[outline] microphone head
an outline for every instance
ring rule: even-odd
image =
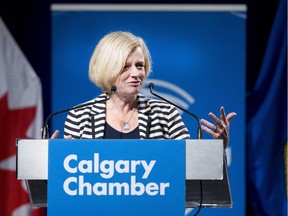
[[[149,89],[154,88],[154,83],[150,82],[152,83],[149,83],[149,88],[151,88]]]
[[[112,93],[116,92],[117,88],[114,84],[111,88],[111,93]]]

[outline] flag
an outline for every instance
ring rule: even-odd
[[[0,123],[0,192],[0,216],[18,216],[35,215],[30,203],[26,188],[24,182],[16,179],[16,138],[40,138],[41,134],[40,129],[42,126],[43,117],[42,102],[42,92],[40,80],[16,43],[0,16]]]
[[[285,184],[285,178],[287,167],[285,167],[285,147],[287,144],[287,33],[286,12],[287,4],[285,0],[280,0],[278,8],[270,35],[262,65],[257,82],[253,91],[247,98],[247,180],[247,193],[248,203],[253,210],[253,214],[258,216],[286,216],[287,210],[287,189]]]

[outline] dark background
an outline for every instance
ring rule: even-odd
[[[73,0],[69,1],[65,0],[60,1],[42,0],[32,0],[28,1],[18,0],[0,0],[0,15],[15,39],[41,80],[42,84],[43,97],[44,115],[46,117],[50,114],[51,110],[50,106],[51,74],[50,66],[51,54],[50,45],[51,41],[50,15],[50,4],[55,3],[139,3],[168,3],[172,4],[191,3],[202,3],[218,4],[222,3],[235,4],[246,4],[248,8],[247,17],[247,59],[246,92],[248,93],[253,89],[259,73],[272,25],[279,0],[272,0],[222,1],[195,1],[191,0],[181,1],[150,1],[126,1],[115,0],[105,1],[87,1],[83,2]],[[254,211],[251,207],[249,197],[247,192],[247,215],[255,215]]]

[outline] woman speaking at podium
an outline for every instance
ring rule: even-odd
[[[97,45],[92,55],[89,66],[89,79],[104,92],[92,100],[85,103],[79,108],[70,110],[65,121],[64,134],[64,138],[85,139],[189,139],[190,135],[176,107],[166,102],[145,97],[139,93],[146,79],[151,71],[152,63],[149,51],[143,39],[128,32],[113,32],[104,36]],[[201,119],[201,128],[215,138],[222,139],[226,147],[229,141],[229,132],[230,120],[237,114],[233,112],[226,115],[223,106],[220,109],[220,118],[216,117],[213,113],[208,113],[213,122]],[[56,138],[60,131],[56,131],[51,138]]]

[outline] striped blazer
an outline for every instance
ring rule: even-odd
[[[138,119],[139,135],[140,139],[189,139],[190,137],[188,130],[184,124],[178,110],[173,105],[157,100],[148,98],[140,94],[137,95],[138,102]],[[95,103],[78,109],[72,110],[68,113],[65,123],[64,130],[65,136],[70,135],[74,138],[81,139],[101,139],[104,137],[106,113],[106,94],[102,94],[94,99],[85,103],[89,103],[95,101]]]

